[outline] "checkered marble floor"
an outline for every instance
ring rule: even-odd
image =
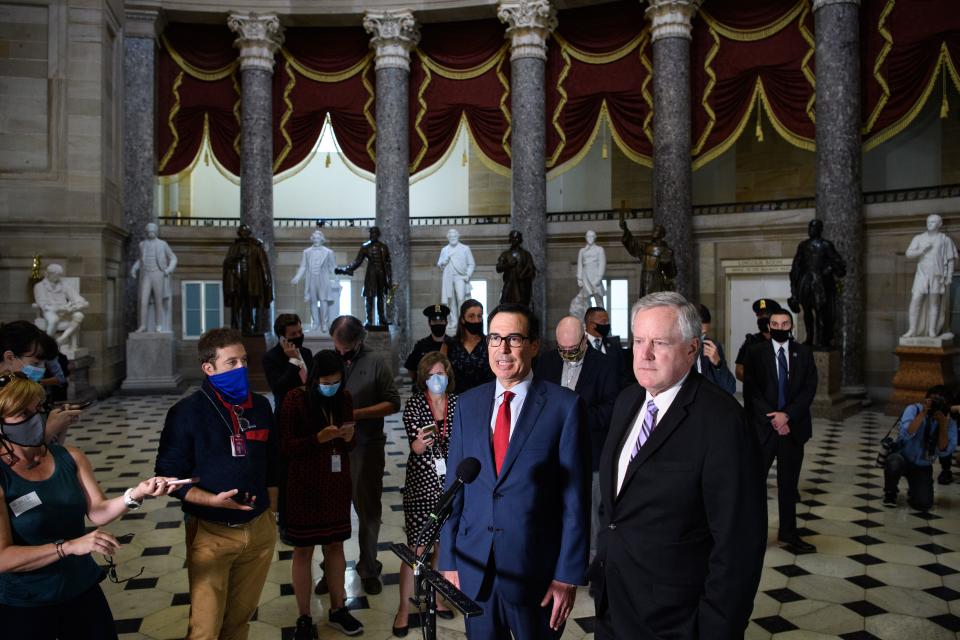
[[[914,640],[957,638],[960,631],[960,485],[936,486],[936,505],[928,515],[910,511],[903,503],[896,510],[882,507],[882,472],[873,465],[879,441],[893,419],[867,411],[842,422],[816,421],[814,439],[808,444],[800,486],[802,504],[797,506],[805,538],[817,546],[818,553],[796,556],[776,547],[776,494],[771,480],[769,493],[770,537],[762,580],[746,637],[786,639],[819,638]],[[147,500],[143,507],[107,527],[117,535],[134,534],[117,555],[119,578],[125,578],[144,568],[141,576],[122,585],[103,582],[122,639],[185,637],[189,604],[182,515],[177,500]],[[94,405],[70,432],[69,443],[84,450],[92,460],[98,480],[108,496],[119,495],[137,480],[151,475],[164,415],[177,396],[113,397]],[[401,493],[407,447],[398,414],[387,421],[388,449],[381,546],[385,588],[379,596],[365,596],[353,567],[358,552],[354,539],[346,545],[348,604],[365,627],[365,638],[389,639],[398,597],[398,560],[386,549],[389,542],[404,540]],[[297,613],[290,577],[291,549],[279,543],[250,635],[253,640],[291,638]],[[593,603],[585,589],[581,589],[563,640],[592,639]],[[344,637],[326,626],[327,597],[314,597],[313,610],[321,638]],[[440,620],[442,638],[464,638],[460,616],[450,621]]]

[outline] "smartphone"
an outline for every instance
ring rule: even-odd
[[[88,407],[92,404],[92,401],[87,401],[85,402],[75,403],[65,402],[61,402],[55,403],[55,407],[60,408],[66,410],[80,410],[84,409]]]
[[[424,436],[428,435],[432,435],[436,430],[436,426],[432,424],[430,425],[426,425],[421,428],[421,430]]]
[[[348,427],[354,427],[355,429],[356,423],[355,421],[348,421],[350,422],[345,422],[341,425],[340,430],[344,429]]]
[[[197,482],[200,479],[196,478],[188,478],[184,479],[180,479],[173,481],[165,483],[169,486],[172,486],[188,484]]]

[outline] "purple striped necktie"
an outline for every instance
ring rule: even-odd
[[[656,425],[656,417],[659,410],[652,399],[647,402],[646,412],[641,429],[630,455],[630,461],[634,460],[640,449],[648,439]]]

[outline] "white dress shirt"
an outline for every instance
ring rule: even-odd
[[[561,385],[575,392],[577,386],[585,356],[578,361],[573,362],[562,360]]]
[[[510,433],[511,439],[525,400],[530,388],[533,377],[532,369],[523,380],[512,387],[509,391],[515,394],[510,403],[510,412],[511,416]],[[493,434],[499,409],[503,401],[504,392],[508,390],[498,380],[496,380],[495,399],[490,425],[491,436]]]
[[[679,381],[669,388],[663,391],[654,397],[647,391],[642,405],[621,450],[618,461],[617,476],[617,495],[620,492],[630,460],[631,453],[639,436],[647,410],[647,403],[652,399],[658,410],[654,427],[658,425],[668,410],[689,374],[685,374]]]

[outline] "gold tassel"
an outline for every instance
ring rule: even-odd
[[[467,166],[468,162],[468,158],[466,150],[464,150],[462,154],[461,161],[461,166]]]
[[[608,159],[609,155],[608,151],[606,131],[606,120],[601,113],[601,137],[602,141],[601,152],[601,159]]]
[[[940,119],[947,119],[949,112],[949,105],[947,95],[947,88],[946,75],[947,71],[945,62],[942,65],[942,99],[940,109]]]
[[[756,107],[757,111],[757,118],[755,132],[756,137],[759,142],[764,142],[764,137],[763,130],[761,124],[761,116],[762,106],[758,97],[758,102]]]
[[[608,159],[609,154],[608,153],[608,149],[606,141],[604,141],[601,148],[601,155],[602,159]]]
[[[209,166],[210,163],[209,150],[205,150],[204,155],[204,162],[205,166]]]
[[[325,168],[329,168],[331,165],[331,155],[329,151],[326,155],[325,163]]]

